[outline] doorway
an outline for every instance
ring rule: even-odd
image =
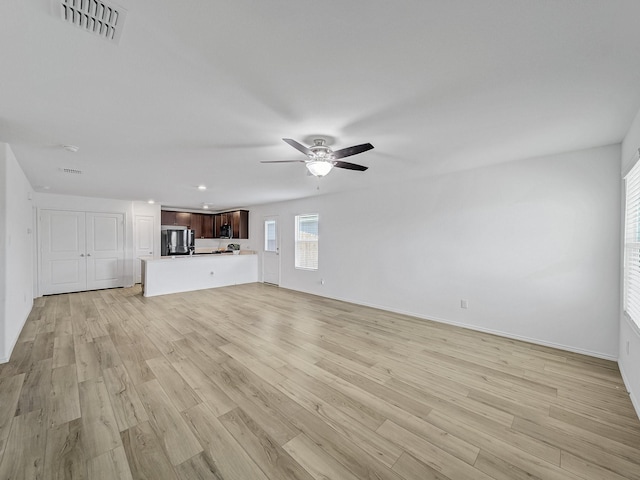
[[[135,260],[134,277],[134,283],[141,283],[142,261],[141,259],[152,259],[154,255],[154,240],[155,222],[154,216],[136,215],[135,218],[134,235],[135,239],[135,251],[134,256]]]

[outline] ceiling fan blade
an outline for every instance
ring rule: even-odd
[[[310,149],[305,146],[294,140],[293,139],[283,138],[282,140],[284,141],[307,156],[311,156],[314,154],[313,153]]]
[[[339,150],[333,152],[334,159],[338,159],[343,158],[365,152],[374,148],[370,143],[358,145],[349,147]]]
[[[348,162],[340,161],[336,161],[332,163],[334,163],[334,167],[347,169],[361,171],[365,171],[369,168],[368,167]]]
[[[303,160],[278,160],[274,161],[260,161],[260,163],[296,163],[300,162],[304,163],[307,161]]]

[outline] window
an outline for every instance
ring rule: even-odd
[[[625,214],[624,259],[624,310],[635,323],[640,327],[640,160],[636,164],[625,178],[626,195]]]
[[[295,267],[301,269],[318,270],[318,214],[307,214],[305,215],[299,215],[295,217]]]
[[[264,250],[267,252],[277,252],[276,226],[276,220],[265,220],[265,241]]]

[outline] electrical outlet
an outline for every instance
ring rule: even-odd
[[[468,309],[468,300],[464,299],[463,298],[460,302],[460,307],[463,309]]]

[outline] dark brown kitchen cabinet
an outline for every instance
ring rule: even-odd
[[[200,214],[192,213],[190,221],[190,227],[194,232],[194,238],[205,238],[204,236],[203,223],[203,219],[204,215]]]
[[[231,215],[232,217],[231,221],[233,232],[233,238],[244,239],[248,239],[248,211],[245,210],[233,211]]]
[[[224,225],[229,224],[229,220],[227,215],[228,214],[225,213],[221,214],[216,214],[214,217],[214,238],[219,238],[221,237],[220,233],[220,229],[222,225]]]
[[[169,211],[161,210],[161,224],[171,226],[180,226],[191,227],[191,213],[187,212],[183,212]]]
[[[191,220],[192,214],[188,212],[176,212],[176,225],[188,227],[191,227]]]
[[[178,212],[172,211],[168,211],[162,210],[161,213],[161,224],[164,225],[176,225],[176,213]]]
[[[203,232],[204,238],[214,238],[214,215],[204,214],[203,217]]]
[[[214,216],[214,238],[221,238],[220,231],[220,227],[223,225],[231,225],[232,229],[232,239],[248,239],[248,220],[249,212],[245,210],[239,210],[237,211],[220,213]]]
[[[220,227],[223,225],[231,225],[232,231],[232,237],[236,239],[248,239],[248,222],[249,212],[246,210],[240,210],[215,214],[207,214],[161,210],[161,224],[164,226],[182,226],[190,228],[195,231],[195,238],[220,238]]]

